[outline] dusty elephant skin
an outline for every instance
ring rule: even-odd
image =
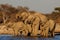
[[[34,11],[30,11],[28,8],[24,7],[20,7],[16,8],[12,6],[6,5],[2,5],[4,4],[0,5],[1,6],[0,9],[0,34],[7,34],[15,36],[21,36],[19,35],[28,36],[39,36],[43,37],[54,36],[54,32],[56,32],[57,28],[56,27],[58,27],[57,23],[54,22],[54,20],[50,19],[43,14],[39,12]],[[55,25],[56,25],[57,26],[55,26]],[[59,29],[59,31],[60,31],[60,30]]]

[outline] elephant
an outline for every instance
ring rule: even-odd
[[[40,29],[39,30],[40,25],[39,27],[40,18],[36,16],[35,15],[35,20],[33,21],[32,28],[32,34],[30,35],[35,36],[37,36]]]
[[[22,35],[27,36],[29,31],[29,26],[25,24],[21,21],[20,22],[14,23],[12,27],[15,31],[15,35]]]
[[[8,27],[5,25],[1,26],[0,27],[1,27],[0,30],[0,34],[5,34],[14,35],[14,30],[13,29]]]
[[[54,21],[50,19],[50,20],[47,21],[46,24],[45,23],[43,27],[41,27],[42,35],[46,37],[48,37],[50,33],[50,36],[54,36],[54,32],[55,26],[54,28],[55,22]],[[42,30],[43,30],[43,31],[42,32]]]
[[[16,15],[16,19],[19,21],[24,21],[29,15],[29,13],[25,12],[19,13],[19,11]]]

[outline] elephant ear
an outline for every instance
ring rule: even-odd
[[[38,16],[43,24],[44,23],[49,20],[48,19],[44,14],[38,12],[37,11],[34,15]]]

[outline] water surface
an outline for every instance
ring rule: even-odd
[[[56,35],[55,37],[46,38],[36,37],[13,37],[9,35],[0,35],[0,40],[60,40],[60,35]]]

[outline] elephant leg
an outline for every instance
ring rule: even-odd
[[[14,35],[17,36],[18,35],[18,31],[16,30],[15,29]]]
[[[38,32],[38,29],[34,27],[32,30],[32,32],[31,36],[37,36]]]
[[[48,37],[49,35],[49,30],[48,32],[49,28],[50,27],[47,27],[44,32],[45,32],[45,37]]]

